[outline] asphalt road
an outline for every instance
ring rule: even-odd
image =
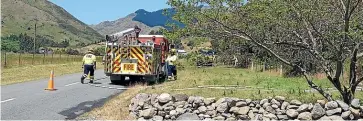
[[[45,79],[22,83],[4,86],[1,86],[1,120],[58,120],[73,119],[82,114],[98,106],[102,106],[107,99],[122,92],[126,88],[123,86],[110,84],[109,78],[104,75],[102,70],[97,70],[95,73],[95,78],[96,80],[94,84],[81,84],[80,79],[81,73],[59,76],[54,78],[54,84],[57,91],[48,91],[44,90],[47,86],[49,79]],[[84,81],[88,83],[88,79]]]

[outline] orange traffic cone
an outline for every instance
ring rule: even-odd
[[[50,80],[48,82],[48,88],[44,89],[46,90],[53,91],[57,89],[54,89],[54,73],[52,69],[50,76]]]

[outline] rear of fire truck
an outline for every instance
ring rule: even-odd
[[[159,35],[138,35],[138,30],[134,28],[131,28],[126,30],[106,37],[106,47],[105,70],[105,74],[110,77],[111,82],[117,84],[125,84],[131,81],[139,81],[156,82],[162,79],[165,79],[167,74],[167,69],[165,64],[165,60],[168,50],[168,41],[163,36]],[[130,77],[127,81],[125,77]]]

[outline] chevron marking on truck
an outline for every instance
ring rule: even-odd
[[[132,58],[136,58],[138,59],[137,68],[139,73],[146,73],[145,62],[145,60],[143,56],[144,54],[142,50],[141,51],[140,47],[132,47],[131,50],[131,56]]]
[[[113,65],[114,69],[113,67],[113,72],[117,73],[120,72],[121,68],[120,66],[121,62],[121,56],[119,48],[114,48],[115,57],[113,63],[114,61]]]
[[[122,59],[123,58],[127,58],[127,49],[129,48],[121,48],[122,53],[121,54]]]

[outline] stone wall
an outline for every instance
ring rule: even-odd
[[[226,97],[217,100],[216,98],[206,98],[195,96],[189,96],[182,94],[171,95],[166,93],[160,95],[154,94],[150,94],[140,93],[131,100],[131,104],[129,106],[130,114],[139,120],[200,120],[270,120],[292,120],[296,119],[303,120],[356,120],[358,119],[363,121],[363,106],[360,106],[359,99],[354,99],[350,106],[341,101],[336,101],[326,102],[323,100],[319,100],[315,103],[305,104],[297,100],[293,100],[289,101],[285,100],[285,97],[279,96],[272,98],[258,100],[231,98]]]

